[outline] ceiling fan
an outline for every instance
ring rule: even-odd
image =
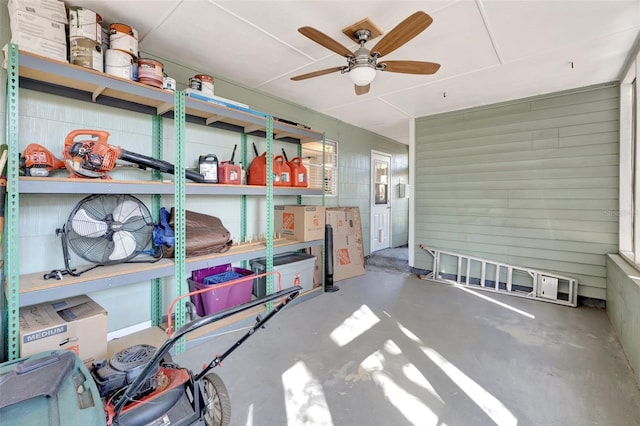
[[[379,58],[390,53],[405,44],[426,29],[434,21],[429,15],[419,10],[404,20],[385,35],[379,41],[372,49],[366,49],[365,44],[372,35],[371,29],[359,28],[354,31],[354,39],[361,45],[354,53],[340,43],[318,30],[308,26],[297,29],[300,33],[326,48],[338,54],[347,58],[347,65],[329,68],[291,77],[291,80],[299,81],[339,71],[343,74],[348,73],[355,86],[356,95],[366,94],[370,88],[370,84],[374,79],[377,71],[413,74],[434,74],[440,68],[440,64],[430,62],[397,60],[379,61]]]

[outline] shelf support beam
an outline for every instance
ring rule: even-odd
[[[205,122],[207,126],[208,125],[220,121],[222,117],[219,115],[213,115],[209,117],[207,117]]]
[[[98,97],[99,97],[106,88],[107,87],[102,86],[98,86],[92,93],[92,102],[96,102]]]
[[[171,103],[164,103],[157,107],[157,115],[162,115],[169,111],[173,109],[173,104]]]
[[[264,127],[260,125],[255,124],[257,125],[249,125],[244,127],[244,133],[248,133],[247,134],[251,133],[255,131],[261,130]],[[268,135],[272,135],[271,131],[269,131],[268,128],[266,132],[268,137],[271,137]],[[269,119],[268,117],[267,120]]]

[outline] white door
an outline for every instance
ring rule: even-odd
[[[390,164],[391,156],[383,153],[372,151],[371,156],[371,222],[370,251],[373,252],[390,247],[391,205],[391,187]]]

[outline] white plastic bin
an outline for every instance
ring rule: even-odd
[[[298,284],[303,288],[303,292],[310,291],[313,287],[314,270],[316,257],[308,254],[292,252],[274,256],[273,262],[274,270],[280,272],[281,278],[282,289],[288,288]],[[264,297],[266,294],[266,277],[254,278],[253,294],[258,297]],[[258,275],[266,272],[266,258],[258,258],[250,261],[251,269]],[[278,291],[277,284],[277,275],[274,275],[274,291]]]

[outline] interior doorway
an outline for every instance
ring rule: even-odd
[[[391,155],[376,151],[371,151],[371,196],[370,251],[373,252],[390,247],[391,241],[390,235],[391,221],[391,194],[390,190],[391,174],[390,164],[391,160]]]

